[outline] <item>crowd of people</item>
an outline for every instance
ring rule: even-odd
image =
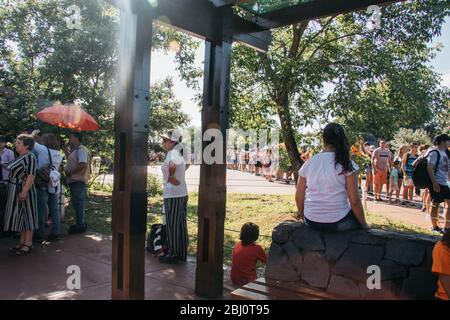
[[[68,230],[69,234],[84,233],[87,226],[85,218],[86,185],[90,176],[89,157],[87,148],[82,144],[82,136],[80,132],[72,132],[69,136],[70,151],[52,132],[41,135],[39,130],[29,130],[17,136],[14,151],[6,147],[8,140],[0,135],[0,233],[2,237],[8,236],[19,237],[19,243],[10,250],[13,255],[21,255],[31,253],[33,249],[33,243],[39,243],[45,240],[55,241],[61,238],[61,218],[64,205],[62,201],[64,190],[63,184],[70,190],[71,202],[75,212],[75,222]]]
[[[408,145],[401,145],[394,154],[389,143],[380,139],[378,148],[367,142],[360,141],[352,146],[351,151],[354,160],[363,158],[367,161],[359,161],[365,165],[365,192],[369,195],[373,195],[375,203],[385,201],[409,207],[417,207],[431,216],[432,230],[438,232],[447,231],[450,225],[447,221],[443,230],[439,225],[438,209],[440,204],[444,203],[444,215],[448,221],[449,204],[447,200],[449,196],[449,164],[450,152],[448,140],[448,135],[444,134],[434,137],[433,146],[412,142]],[[429,174],[432,185],[421,190],[413,181],[413,169],[421,158],[426,158],[430,167]],[[414,199],[414,194],[422,198],[418,204]],[[382,191],[385,187],[386,200],[382,200]],[[359,189],[361,189],[361,174],[359,174]]]
[[[253,174],[256,176],[263,176],[268,182],[281,181],[290,184],[293,180],[293,173],[292,166],[288,165],[284,169],[280,164],[280,155],[275,153],[272,148],[266,147],[262,148],[253,148],[249,150],[233,148],[228,148],[226,156],[227,168],[231,170],[236,170]],[[312,153],[311,149],[305,146],[300,149],[301,160],[306,161],[310,159]],[[279,149],[285,147],[281,145],[277,148]]]
[[[367,222],[361,200],[359,189],[359,167],[352,159],[352,155],[359,151],[351,147],[343,127],[335,123],[330,123],[324,128],[323,135],[324,149],[303,164],[299,172],[295,198],[298,211],[298,219],[310,227],[319,231],[336,233],[350,230],[371,228]],[[450,202],[450,190],[448,184],[450,177],[450,169],[448,153],[450,146],[450,136],[443,134],[434,138],[434,148],[422,148],[422,157],[426,157],[430,182],[428,192],[432,205],[435,210],[441,202],[445,203],[445,225],[442,231],[442,240],[437,242],[432,252],[432,272],[438,276],[438,289],[434,297],[440,300],[448,300],[450,293],[450,219],[448,210]],[[365,170],[374,176],[375,200],[380,201],[382,187],[390,180],[387,194],[392,196],[390,190],[399,192],[399,181],[403,179],[407,197],[415,187],[412,181],[412,168],[419,156],[416,152],[417,146],[412,143],[408,153],[403,146],[397,155],[399,159],[393,159],[385,141],[380,141],[380,148],[374,148],[366,144],[364,149],[370,151],[370,160]],[[258,226],[247,222],[242,228],[240,238],[233,249],[231,279],[234,284],[243,285],[256,279],[256,265],[258,261],[265,262],[267,258],[261,247],[255,243],[259,234]],[[403,171],[403,177],[399,178],[399,171]],[[371,190],[369,183],[366,190]]]

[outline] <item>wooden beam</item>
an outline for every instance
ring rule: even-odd
[[[345,13],[360,10],[368,7],[371,5],[377,5],[381,6],[390,4],[396,2],[405,1],[407,0],[335,0],[331,1],[327,0],[317,0],[270,12],[255,17],[254,22],[266,29],[271,29],[290,25],[301,22],[301,21],[315,19],[332,15]]]
[[[243,3],[249,2],[252,0],[209,0],[217,7],[230,6],[237,5]]]
[[[174,28],[178,30],[199,38],[217,43],[222,40],[222,18],[223,8],[217,7],[211,2],[207,0],[172,0],[158,1],[157,7],[151,7],[147,1],[140,0],[134,1],[128,0],[124,1],[120,0],[107,0],[113,5],[123,10],[131,9],[134,12],[141,12],[144,10],[151,11],[155,19],[160,23]],[[254,23],[233,14],[229,16],[230,31],[232,30],[231,38],[235,41],[253,48],[260,51],[267,52],[271,39],[271,32]]]
[[[210,1],[186,0],[165,0],[160,2],[154,10],[155,14],[155,19],[164,24],[169,25],[179,30],[208,41],[219,43],[222,39],[222,21],[229,24],[232,39],[243,44],[261,51],[267,51],[271,40],[271,32],[258,25],[233,14],[228,16],[230,21],[225,21],[222,16],[224,11],[214,6]]]
[[[115,116],[115,135],[114,180],[112,219],[112,299],[144,299],[145,285],[145,252],[144,248],[146,228],[147,206],[147,195],[146,191],[147,177],[147,163],[148,125],[150,102],[150,63],[152,32],[152,17],[146,10],[137,14],[129,9],[121,12],[121,19],[119,37],[119,64]]]
[[[202,134],[208,129],[221,129],[223,139],[223,157],[221,165],[201,163],[198,208],[198,230],[196,275],[195,290],[196,294],[210,298],[220,298],[223,294],[223,262],[224,224],[226,209],[226,165],[225,160],[226,136],[225,132],[228,127],[229,119],[230,62],[231,58],[231,43],[223,41],[217,45],[206,40],[205,49],[204,87],[202,115]],[[203,142],[203,151],[209,143]]]

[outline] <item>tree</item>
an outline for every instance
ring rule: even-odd
[[[391,140],[391,144],[394,150],[399,150],[402,145],[410,146],[408,144],[415,143],[419,144],[431,145],[432,143],[430,137],[425,130],[421,129],[414,130],[405,128],[400,128],[394,136],[393,140]]]
[[[36,120],[35,115],[41,109],[56,102],[65,103],[78,103],[99,121],[101,130],[87,134],[87,143],[92,152],[112,159],[114,141],[113,126],[115,95],[115,75],[117,64],[117,51],[118,11],[105,0],[78,0],[75,4],[80,8],[81,28],[74,28],[66,21],[66,17],[75,17],[67,9],[75,3],[70,0],[58,0],[38,1],[26,0],[19,2],[10,0],[0,3],[0,81],[0,132],[12,138],[27,127],[38,127],[45,131],[62,135],[65,131],[58,128],[44,125]],[[176,57],[177,68],[186,79],[198,77],[198,70],[193,67],[193,60],[199,43],[188,36],[171,29],[155,24],[153,39],[153,49],[168,51],[176,44],[178,49]],[[198,81],[194,78],[190,83],[192,87],[198,86]]]
[[[365,27],[369,17],[365,12],[357,12],[310,21],[306,21],[274,31],[272,44],[266,54],[258,53],[251,49],[239,45],[234,48],[232,66],[234,88],[242,89],[231,93],[237,95],[239,104],[233,105],[231,119],[245,119],[250,110],[268,116],[277,115],[281,125],[283,141],[296,173],[302,163],[298,150],[295,131],[302,126],[311,125],[313,120],[323,123],[334,117],[352,130],[389,130],[392,123],[376,111],[387,110],[404,119],[394,124],[403,123],[416,128],[432,121],[433,108],[441,104],[442,96],[438,95],[437,75],[425,65],[433,56],[435,49],[427,47],[427,43],[440,32],[441,26],[449,11],[445,0],[429,0],[393,4],[382,9],[382,29],[370,32]],[[324,86],[327,82],[335,86],[331,95],[325,96]],[[378,128],[373,125],[379,120],[382,125]],[[247,87],[251,95],[242,94]],[[370,103],[368,111],[362,103]],[[233,114],[243,112],[244,116]]]
[[[181,111],[181,101],[175,98],[173,91],[173,82],[172,78],[167,78],[153,84],[150,89],[152,100],[151,105],[149,122],[150,124],[150,133],[149,138],[151,143],[158,143],[159,137],[161,134],[166,133],[169,129],[173,129],[187,126],[190,121],[189,115]]]

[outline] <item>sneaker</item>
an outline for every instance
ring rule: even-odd
[[[56,241],[60,239],[60,236],[57,234],[50,234],[47,239],[47,240],[51,242]]]
[[[444,231],[439,227],[437,226],[431,229],[433,230],[430,231],[442,233]]]
[[[71,225],[68,231],[69,234],[75,234],[82,233],[86,232],[86,227],[81,227],[77,225]]]
[[[166,255],[164,256],[159,257],[159,262],[165,264],[177,264],[177,258],[173,256]]]

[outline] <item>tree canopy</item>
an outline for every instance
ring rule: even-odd
[[[232,120],[239,124],[247,119],[262,126],[272,116],[276,115],[281,125],[283,142],[295,169],[299,168],[302,162],[297,148],[296,131],[315,122],[326,123],[333,119],[343,124],[353,138],[363,132],[391,139],[400,127],[416,129],[439,122],[438,116],[442,112],[448,112],[447,105],[449,90],[440,86],[440,77],[427,65],[439,48],[430,48],[429,44],[433,37],[439,35],[444,19],[450,13],[446,0],[432,0],[427,1],[412,1],[394,4],[382,8],[381,29],[368,30],[366,26],[370,15],[363,11],[308,21],[275,30],[272,43],[267,54],[258,53],[251,49],[238,45],[233,48],[232,74],[233,88],[232,93]]]

